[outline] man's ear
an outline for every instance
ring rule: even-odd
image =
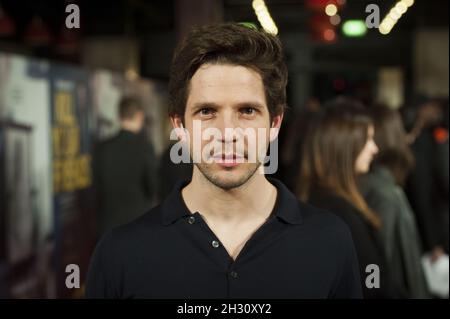
[[[186,132],[183,125],[183,121],[181,116],[177,115],[174,115],[170,117],[170,118],[173,128],[174,128],[178,138],[181,141],[186,141]]]
[[[281,125],[283,119],[284,113],[280,113],[282,114],[277,115],[272,118],[272,121],[270,131],[270,142],[274,141],[277,137],[278,136]]]

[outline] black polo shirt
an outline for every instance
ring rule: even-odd
[[[86,293],[87,298],[250,298],[360,298],[362,294],[357,258],[349,229],[337,216],[300,202],[280,181],[268,179],[277,189],[277,198],[274,210],[265,224],[258,229],[245,245],[234,262],[218,239],[202,218],[201,212],[190,213],[182,199],[181,190],[189,182],[180,182],[165,201],[133,222],[117,228],[105,235],[98,245],[92,258],[87,280]]]

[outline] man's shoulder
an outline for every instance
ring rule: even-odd
[[[128,223],[114,228],[103,236],[102,241],[106,241],[108,244],[116,246],[120,245],[122,249],[126,249],[126,246],[131,246],[144,241],[151,243],[156,242],[152,239],[159,237],[164,229],[162,222],[162,212],[161,205],[157,205],[149,210],[147,212]]]
[[[298,233],[297,237],[299,239],[299,245],[307,245],[311,247],[316,251],[321,252],[326,252],[326,256],[327,262],[337,265],[343,265],[349,261],[355,259],[355,246],[349,226],[340,216],[332,212],[299,201],[299,209],[302,213],[303,217],[303,224],[298,229]]]
[[[135,232],[146,231],[149,229],[155,230],[163,228],[162,217],[162,204],[158,204],[148,210],[140,216],[128,223],[118,227],[117,230],[127,233],[130,232]]]
[[[97,141],[94,147],[94,152],[98,155],[100,155],[106,152],[107,152],[114,146],[118,143],[119,137],[118,135],[113,135],[113,136]]]
[[[304,202],[298,201],[299,210],[302,215],[303,221],[303,225],[302,229],[311,233],[312,238],[321,241],[325,240],[328,242],[329,240],[333,241],[337,240],[342,243],[351,242],[351,233],[349,228],[345,221],[336,214],[324,209],[319,208]]]

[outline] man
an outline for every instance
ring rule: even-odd
[[[98,200],[99,207],[99,233],[103,234],[115,227],[129,222],[141,215],[150,208],[154,191],[155,175],[155,161],[152,148],[146,141],[141,132],[144,124],[145,114],[139,100],[133,97],[124,97],[119,103],[119,113],[121,129],[117,135],[108,140],[101,142],[95,149],[93,162],[94,180],[94,185]]]
[[[448,104],[446,107],[444,101],[432,100],[422,97],[420,102],[416,109],[412,108],[405,115],[411,117],[415,113],[415,119],[409,132],[408,137],[415,160],[415,166],[406,182],[406,192],[417,220],[424,250],[429,253],[433,262],[448,253],[449,247],[449,175],[448,112]]]
[[[268,142],[274,140],[282,121],[286,97],[287,70],[283,60],[281,44],[275,36],[236,24],[222,24],[194,29],[182,43],[174,55],[169,86],[171,106],[169,114],[181,140],[188,143],[194,163],[191,181],[180,182],[164,202],[139,219],[126,226],[116,229],[103,238],[93,256],[87,282],[87,297],[104,298],[361,298],[361,287],[355,251],[349,230],[337,217],[299,202],[280,181],[266,179],[260,159],[253,162],[249,138],[242,134],[227,134],[228,129],[257,129],[264,132],[255,149],[259,155],[266,153]],[[196,148],[194,139],[196,123],[201,123],[201,134],[214,129],[223,134],[201,141],[201,149]],[[214,150],[202,152],[207,146],[214,146]]]

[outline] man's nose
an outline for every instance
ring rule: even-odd
[[[235,128],[237,128],[237,123],[235,118],[232,114],[226,113],[220,118],[220,119],[217,124],[219,125],[218,129],[220,130],[221,134],[220,142],[225,143],[232,143],[236,142],[237,138],[237,136],[235,133]]]

